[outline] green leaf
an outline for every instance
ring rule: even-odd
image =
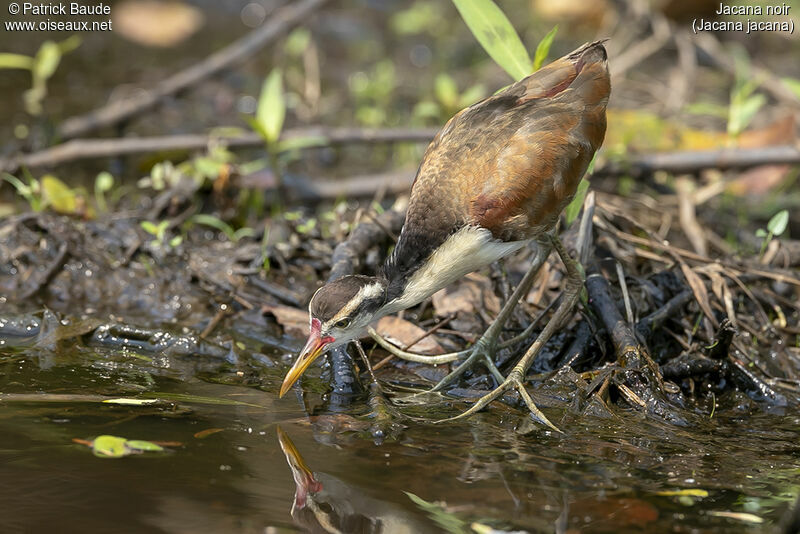
[[[767,231],[761,228],[760,228],[756,230],[755,235],[758,237],[767,237],[768,235]]]
[[[322,135],[307,135],[309,136],[295,137],[281,140],[278,144],[277,147],[278,152],[283,152],[321,146],[326,146],[329,142],[328,138]]]
[[[113,176],[107,171],[103,171],[98,174],[95,181],[95,186],[96,190],[102,192],[106,192],[110,190],[113,186],[114,180]]]
[[[263,406],[246,402],[223,398],[200,396],[188,394],[157,392],[142,394],[145,396],[154,398],[180,402],[186,402],[202,404],[219,405],[246,406],[258,408],[263,408]]]
[[[486,88],[481,84],[477,84],[466,89],[459,99],[458,107],[463,108],[473,104],[482,99],[486,94]]]
[[[75,213],[77,206],[76,193],[60,180],[52,175],[45,175],[41,180],[42,196],[46,204],[50,206],[57,212],[66,214]]]
[[[590,183],[583,177],[577,188],[575,196],[565,210],[566,222],[568,226],[575,220],[580,212],[582,206]]]
[[[526,49],[515,30],[505,15],[492,0],[452,0],[470,30],[492,59],[499,65],[515,80],[520,80],[531,73],[532,63]]]
[[[107,458],[120,458],[128,455],[132,452],[126,445],[126,439],[120,437],[109,435],[100,435],[92,443],[92,450],[95,456]]]
[[[728,133],[731,135],[738,135],[745,130],[761,107],[768,101],[764,95],[759,93],[748,97],[740,102],[732,102],[730,112],[728,127]]]
[[[278,140],[283,126],[286,110],[285,96],[283,90],[282,71],[276,68],[271,72],[263,83],[258,105],[256,116],[256,120],[263,130],[263,135],[267,143],[273,143]]]
[[[158,233],[158,226],[150,221],[141,221],[140,225],[144,231],[151,235],[156,236]]]
[[[725,119],[729,117],[729,112],[728,107],[709,102],[696,102],[686,106],[685,111],[688,113],[696,115],[708,115]]]
[[[192,222],[202,225],[211,227],[224,233],[231,241],[235,241],[235,230],[228,224],[217,217],[206,214],[197,214],[191,218]]]
[[[427,501],[412,493],[404,491],[411,501],[427,514],[434,522],[446,532],[452,534],[469,534],[470,530],[467,523],[453,514],[445,510],[439,504]]]
[[[789,218],[789,214],[788,210],[782,210],[773,216],[768,223],[767,228],[775,237],[780,236],[786,229],[788,224]]]
[[[558,30],[558,25],[555,25],[538,44],[534,55],[533,66],[533,70],[535,71],[542,67],[548,55],[554,38]]]
[[[20,54],[6,53],[0,53],[0,69],[23,69],[28,70],[32,69],[34,62],[34,58]]]
[[[82,38],[76,34],[58,43],[58,46],[62,55],[62,56],[78,48],[82,43]]]
[[[58,44],[52,41],[45,41],[41,46],[36,55],[33,62],[32,71],[33,77],[42,81],[48,80],[55,72],[60,62],[62,55],[61,49]]]
[[[708,491],[703,489],[691,488],[686,489],[667,490],[656,492],[656,495],[663,496],[686,496],[702,498],[708,497],[709,495]]]
[[[286,39],[284,47],[288,54],[294,56],[301,56],[307,48],[311,40],[311,36],[310,31],[306,28],[298,28],[293,30]]]
[[[800,98],[800,80],[795,79],[786,77],[788,78],[782,78],[781,81],[795,94],[797,98]]]
[[[148,441],[142,440],[126,440],[126,446],[136,451],[156,452],[160,452],[164,451],[164,448],[154,443]]]
[[[440,73],[435,80],[434,89],[436,97],[440,103],[449,108],[455,107],[459,98],[458,89],[456,83],[451,76],[445,73]]]

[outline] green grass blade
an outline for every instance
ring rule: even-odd
[[[547,58],[553,41],[558,29],[558,24],[552,28],[538,44],[534,55],[533,70],[535,71],[541,68]]]
[[[507,17],[492,0],[452,0],[470,30],[492,59],[506,71],[514,80],[520,80],[531,73],[532,62],[525,47]]]

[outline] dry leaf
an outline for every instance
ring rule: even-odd
[[[425,330],[410,322],[395,316],[387,316],[380,319],[376,325],[375,329],[380,335],[399,347],[408,350],[424,354],[439,354],[444,353],[443,349],[433,335],[428,336],[418,342],[411,345],[410,344],[419,339],[425,332]]]
[[[703,312],[716,329],[719,325],[711,310],[707,289],[701,279],[684,261],[680,262],[682,271],[694,294],[695,298]]]
[[[114,33],[122,36],[129,40],[141,45],[155,47],[171,47],[183,41],[198,30],[202,24],[204,18],[202,12],[187,4],[179,2],[160,2],[149,0],[128,0],[114,5],[113,16]]]
[[[452,286],[439,291],[433,295],[432,299],[434,308],[437,316],[442,317],[459,312],[474,313],[479,309],[485,310],[491,314],[497,314],[500,309],[500,301],[493,291],[491,282],[486,276],[475,273],[471,273]]]
[[[308,336],[310,331],[309,326],[309,317],[307,311],[288,306],[280,305],[266,305],[262,307],[262,313],[268,313],[273,315],[278,323],[283,327],[285,333],[293,337],[304,338]]]

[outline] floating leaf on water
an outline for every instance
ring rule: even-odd
[[[127,439],[110,435],[100,435],[92,443],[92,450],[95,456],[106,458],[120,458],[128,455],[132,452],[126,445]]]
[[[707,514],[716,517],[720,517],[732,519],[755,524],[759,524],[764,523],[764,518],[761,517],[754,514],[746,513],[735,512],[725,511],[708,511]]]
[[[198,432],[193,435],[196,439],[203,439],[214,434],[221,432],[225,429],[222,428],[210,428]]]
[[[107,399],[102,401],[103,403],[123,405],[135,405],[133,406],[149,405],[158,403],[160,401],[157,399],[149,399],[127,398],[115,398],[113,399]]]
[[[223,398],[200,396],[188,394],[174,393],[168,393],[153,392],[143,394],[156,399],[164,399],[172,401],[217,405],[235,405],[259,408],[264,408],[262,406],[255,404]]]
[[[491,0],[452,0],[467,25],[475,37],[492,59],[506,71],[514,80],[520,80],[531,73],[532,62],[525,48],[516,31],[500,8]]]
[[[663,496],[687,496],[703,498],[708,497],[709,494],[707,490],[700,489],[694,488],[686,488],[688,489],[667,490],[656,492],[656,495]]]
[[[164,448],[157,444],[149,441],[141,440],[126,440],[126,446],[136,451],[151,452],[160,452],[164,451]]]

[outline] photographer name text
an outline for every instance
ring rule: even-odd
[[[37,20],[13,20],[5,21],[5,31],[112,31],[111,8],[109,4],[100,3],[90,4],[75,2],[10,2],[8,6],[8,13],[13,16],[44,18]],[[75,19],[63,20],[58,17],[76,17]],[[104,17],[106,20],[96,20],[97,17]]]

